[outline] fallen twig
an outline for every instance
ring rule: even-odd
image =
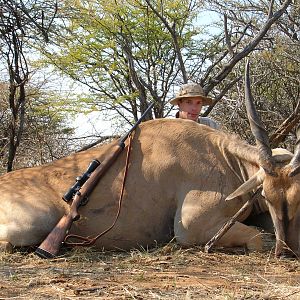
[[[205,253],[209,253],[211,249],[220,238],[232,227],[240,215],[242,215],[249,207],[253,205],[257,198],[254,194],[242,207],[236,214],[227,221],[213,237],[210,241],[207,242],[204,248]]]

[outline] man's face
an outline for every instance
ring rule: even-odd
[[[179,113],[179,117],[185,119],[189,119],[195,121],[197,121],[202,107],[202,99],[200,98],[185,98],[178,101]]]

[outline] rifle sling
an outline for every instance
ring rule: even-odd
[[[93,238],[80,236],[75,234],[70,234],[65,237],[64,244],[67,246],[92,246],[97,240],[98,239],[111,230],[115,225],[117,221],[120,214],[122,204],[125,185],[126,180],[128,171],[129,160],[131,149],[132,139],[132,135],[130,135],[129,138],[129,142],[127,148],[127,153],[124,171],[123,176],[123,181],[119,199],[118,204],[118,209],[117,213],[113,222],[110,226],[102,232]],[[69,239],[77,239],[83,241],[81,242],[70,242],[66,241]]]

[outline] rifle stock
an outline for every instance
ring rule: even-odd
[[[121,138],[120,137],[119,143],[115,146],[111,152],[103,161],[94,171],[86,182],[82,186],[80,190],[76,194],[70,207],[69,213],[64,215],[45,239],[36,250],[35,253],[42,258],[55,258],[59,252],[59,251],[72,224],[75,221],[80,217],[78,211],[79,206],[83,203],[81,202],[88,197],[98,183],[101,178],[106,172],[117,158],[124,148],[125,146],[125,141],[128,137],[142,120],[149,110],[153,107],[154,103],[152,103],[136,123],[130,130],[130,131]]]
[[[74,220],[72,218],[71,214],[67,214],[69,215],[64,215],[53,229],[46,238],[35,251],[35,254],[42,258],[55,258],[59,252],[59,251],[68,231],[70,228]]]

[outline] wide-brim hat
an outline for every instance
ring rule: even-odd
[[[204,92],[202,88],[199,84],[192,83],[188,83],[181,86],[179,91],[176,95],[176,97],[170,100],[169,103],[173,105],[176,105],[180,99],[189,98],[201,98],[203,102],[203,105],[210,105],[213,103],[213,99],[208,97],[204,95]]]

